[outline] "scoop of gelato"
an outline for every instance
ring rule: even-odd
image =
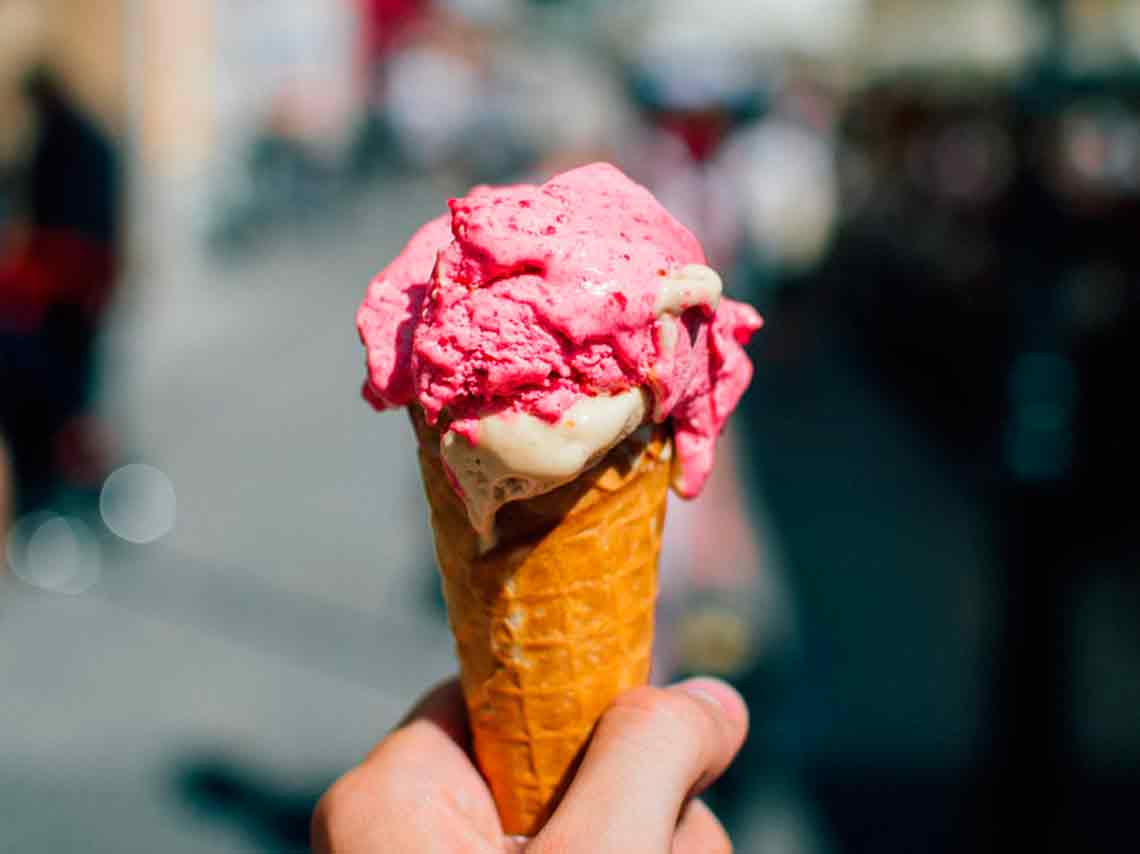
[[[443,423],[451,455],[458,437],[474,449],[517,419],[529,437],[579,435],[564,419],[585,398],[617,397],[636,389],[646,393],[645,421],[672,420],[678,464],[673,487],[685,498],[697,494],[711,470],[717,437],[750,381],[753,366],[742,348],[763,321],[751,306],[721,297],[720,277],[706,266],[701,245],[648,191],[608,164],[597,163],[562,174],[539,186],[479,187],[448,204],[450,213],[421,227],[398,257],[372,281],[356,321],[368,355],[367,399],[380,409],[417,404],[431,424]],[[603,429],[589,432],[602,446],[580,449],[582,459],[592,459],[640,425],[611,417],[619,429],[613,436]],[[547,435],[535,426],[551,425]]]

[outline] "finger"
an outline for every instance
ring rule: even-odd
[[[683,809],[673,837],[672,854],[731,854],[733,848],[730,838],[719,821],[710,809],[699,799],[694,798],[689,801]]]
[[[621,695],[600,721],[578,772],[558,810],[536,840],[537,850],[612,852],[669,850],[685,799],[702,790],[720,775],[740,749],[747,730],[748,713],[742,699],[729,685],[714,679],[694,679],[666,689],[643,687]]]
[[[312,820],[312,844],[316,852],[429,851],[499,851],[502,834],[491,794],[465,751],[467,725],[462,696],[456,682],[452,679],[429,692],[406,718],[370,752],[361,764],[340,778],[320,800]]]
[[[470,731],[462,692],[457,678],[453,677],[440,683],[430,690],[397,725],[396,730],[421,723],[426,723],[436,727],[464,750],[468,749],[470,742]]]
[[[429,796],[473,820],[490,834],[500,834],[497,813],[485,782],[469,757],[470,732],[463,696],[457,679],[451,678],[429,691],[390,735],[379,743],[359,767],[361,771],[373,778],[398,779],[406,794],[399,800]]]

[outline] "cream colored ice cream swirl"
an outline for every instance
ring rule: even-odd
[[[700,305],[706,306],[714,313],[719,304],[723,289],[722,281],[718,273],[705,265],[691,264],[684,267],[664,279],[656,298],[655,309],[661,347],[666,354],[671,354],[680,331],[680,318],[685,310]]]
[[[665,314],[679,316],[687,309],[697,306],[707,306],[713,313],[718,308],[723,290],[722,280],[714,270],[707,266],[699,264],[689,264],[664,279],[656,299],[655,310],[658,316]]]
[[[494,515],[503,504],[544,494],[570,481],[599,461],[607,452],[637,429],[644,422],[648,406],[647,393],[640,389],[633,389],[614,395],[583,398],[569,408],[558,422],[551,424],[528,414],[512,413],[488,416],[479,421],[476,446],[449,430],[441,439],[441,457],[461,489],[471,524],[478,534],[484,552],[494,546]]]

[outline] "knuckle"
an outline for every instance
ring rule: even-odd
[[[615,724],[641,734],[653,743],[683,751],[687,754],[699,753],[716,726],[710,713],[701,707],[701,703],[686,695],[658,688],[644,687],[630,691],[618,698],[610,712]]]
[[[422,721],[414,721],[400,726],[388,734],[377,746],[369,757],[369,763],[376,766],[399,766],[411,759],[425,755],[437,747],[437,731],[435,727]]]

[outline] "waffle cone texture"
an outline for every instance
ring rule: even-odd
[[[480,556],[477,535],[439,460],[439,434],[413,414],[419,440],[419,456],[450,623],[455,640],[477,763],[488,781],[506,834],[534,836],[557,805],[596,722],[620,692],[647,682],[650,666],[659,553],[670,473],[671,443],[665,430],[628,438],[576,480],[544,495],[503,505],[497,516],[497,547]]]

